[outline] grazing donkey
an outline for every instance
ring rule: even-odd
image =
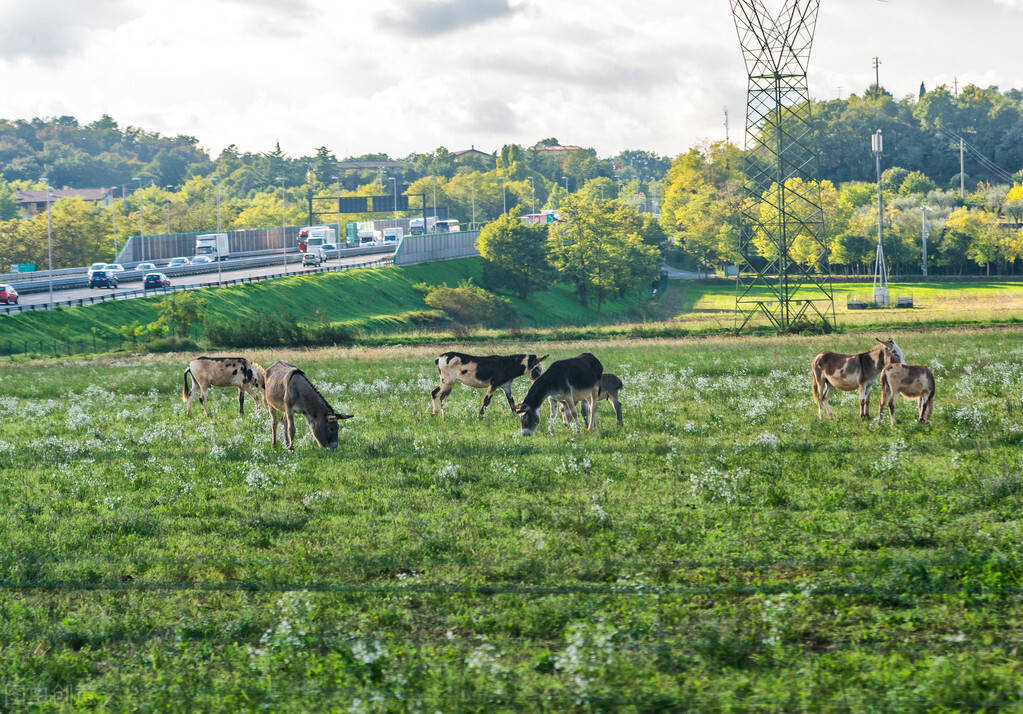
[[[528,436],[534,432],[539,422],[539,409],[543,402],[550,398],[564,403],[573,423],[577,420],[574,404],[585,399],[589,404],[588,428],[592,430],[595,425],[595,417],[597,398],[603,367],[599,360],[590,353],[584,353],[574,358],[556,361],[532,384],[523,401],[516,409],[521,421],[521,434]]]
[[[295,424],[294,414],[299,413],[304,415],[317,442],[322,448],[335,449],[338,444],[338,421],[354,417],[353,415],[338,414],[312,384],[304,372],[294,365],[278,360],[266,370],[266,385],[264,391],[264,401],[271,415],[272,441],[273,448],[277,446],[277,411],[283,412],[286,428],[285,445],[290,451],[294,451]]]
[[[258,404],[262,397],[252,390],[253,385],[262,392],[265,385],[265,372],[259,365],[242,357],[213,357],[201,356],[191,361],[185,371],[182,398],[187,405],[187,415],[191,415],[193,399],[198,392],[200,403],[207,417],[211,416],[207,403],[207,393],[210,386],[222,387],[235,386],[238,390],[239,413],[244,415],[244,394],[246,390]],[[189,387],[189,375],[193,378],[193,386]]]
[[[902,349],[891,339],[883,341],[878,339],[878,344],[869,351],[852,355],[841,354],[828,351],[822,352],[814,357],[811,367],[813,398],[818,406],[819,418],[823,418],[822,406],[826,411],[829,419],[835,419],[828,400],[835,389],[846,391],[859,390],[860,418],[869,418],[869,398],[871,388],[889,359],[903,361]]]
[[[538,357],[534,354],[516,354],[508,356],[476,356],[455,352],[446,352],[434,360],[440,375],[441,384],[432,391],[432,415],[436,416],[439,406],[440,414],[444,416],[444,403],[457,381],[474,388],[488,389],[482,405],[477,416],[482,417],[496,390],[503,389],[510,407],[514,412],[516,408],[511,395],[511,381],[527,373],[533,382],[544,372],[540,363],[549,355]]]
[[[622,408],[618,395],[623,386],[622,382],[616,374],[604,372],[601,377],[598,390],[597,402],[606,399],[611,403],[615,410],[618,425],[623,425]],[[581,417],[584,421],[588,421],[588,402],[584,399],[580,404]],[[564,402],[558,402],[563,423],[568,424],[568,411]],[[553,421],[555,416],[554,401],[550,399],[551,411],[550,417]]]
[[[929,422],[934,408],[935,381],[933,374],[928,367],[920,365],[909,365],[897,362],[892,354],[892,360],[881,373],[882,399],[878,417],[880,423],[886,405],[888,406],[891,426],[895,424],[894,405],[899,393],[907,398],[918,400],[918,421],[922,423]]]

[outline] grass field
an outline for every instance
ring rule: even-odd
[[[448,711],[597,710],[955,711],[1020,709],[1023,698],[1023,570],[1020,510],[1023,500],[1023,334],[1016,328],[896,333],[909,361],[930,363],[937,377],[936,409],[930,426],[913,422],[913,404],[900,402],[896,427],[858,420],[854,393],[833,398],[837,421],[819,422],[810,398],[808,363],[825,346],[851,352],[872,345],[871,335],[542,344],[554,359],[590,350],[624,380],[625,426],[618,429],[606,404],[598,411],[599,431],[588,433],[557,426],[525,439],[501,399],[478,421],[481,392],[456,386],[444,420],[428,416],[438,348],[416,347],[252,353],[262,363],[286,357],[303,367],[335,407],[352,413],[335,454],[319,450],[302,423],[294,455],[270,450],[267,417],[251,404],[242,418],[223,389],[212,400],[213,421],[184,415],[179,391],[185,356],[147,356],[0,367],[0,587],[0,699],[3,709]]]
[[[1007,324],[1023,323],[1023,282],[948,282],[937,281],[924,283],[891,284],[892,300],[899,296],[913,297],[914,307],[906,309],[847,310],[847,299],[851,294],[869,300],[872,293],[871,283],[834,283],[834,296],[837,321],[841,328],[861,329],[869,327],[928,327],[962,325]],[[725,330],[732,329],[736,297],[735,281],[712,280],[699,282],[673,281],[655,314],[661,319],[670,320],[680,327],[696,331],[712,329]],[[796,296],[816,300],[820,295],[808,290]],[[767,297],[767,292],[759,289],[750,293],[750,297]]]

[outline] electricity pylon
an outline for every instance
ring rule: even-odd
[[[763,314],[778,331],[789,331],[799,320],[818,319],[826,330],[835,325],[834,299],[825,235],[816,150],[811,142],[811,119],[807,72],[820,0],[786,0],[777,15],[772,15],[761,0],[731,0],[732,11],[748,75],[745,147],[745,180],[739,252],[742,257],[737,278],[735,322],[736,332],[744,329],[757,314]]]

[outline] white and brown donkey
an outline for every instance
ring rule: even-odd
[[[883,341],[878,339],[878,344],[869,351],[851,355],[825,351],[815,355],[811,365],[813,396],[818,408],[819,418],[823,418],[825,409],[830,420],[834,419],[828,400],[836,389],[846,391],[859,390],[860,418],[869,418],[869,396],[874,383],[890,360],[903,363],[903,354],[901,348],[890,338]]]

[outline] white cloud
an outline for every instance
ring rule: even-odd
[[[508,142],[528,143],[549,135],[610,154],[625,148],[647,148],[671,155],[702,139],[723,139],[723,106],[729,106],[732,140],[741,137],[745,97],[745,74],[728,3],[680,3],[673,0],[651,0],[641,5],[605,0],[534,2],[530,0],[359,0],[97,0],[20,2],[0,0],[0,83],[5,89],[5,119],[72,114],[87,122],[106,112],[119,121],[167,134],[190,133],[215,154],[229,142],[251,151],[268,151],[277,140],[289,155],[305,154],[324,144],[340,156],[381,150],[396,156],[437,147],[495,149]],[[834,0],[822,3],[810,72],[810,91],[821,98],[861,91],[873,81],[872,56],[881,56],[881,82],[899,97],[946,81],[1021,86],[1020,72],[1008,60],[1017,44],[1013,18],[1023,0],[986,0],[968,5],[956,0]]]

